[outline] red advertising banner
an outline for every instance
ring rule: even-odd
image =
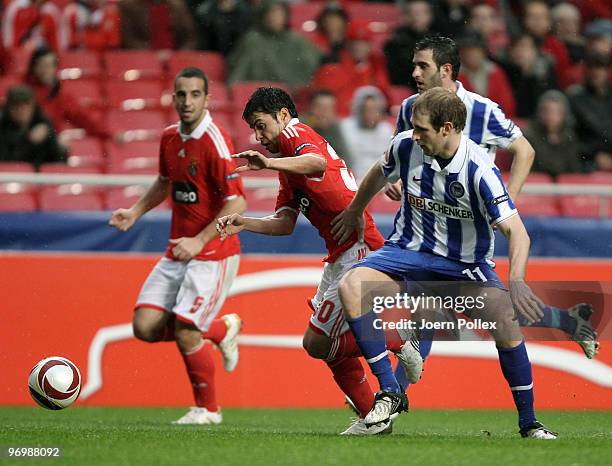
[[[0,404],[32,404],[27,388],[27,377],[32,366],[42,358],[55,355],[67,357],[79,365],[84,382],[79,403],[85,405],[144,405],[171,406],[192,404],[191,391],[181,358],[173,343],[146,344],[133,338],[131,332],[132,309],[141,284],[158,258],[150,255],[94,255],[5,253],[0,258],[0,281],[2,288],[0,339],[1,344],[0,371],[3,375]],[[243,319],[240,362],[234,374],[224,374],[218,353],[218,393],[222,407],[339,407],[344,400],[325,363],[309,358],[301,348],[301,338],[311,312],[305,301],[314,294],[323,265],[316,257],[270,256],[243,256],[238,277],[221,313],[237,312]],[[410,391],[411,406],[415,408],[513,408],[512,400],[498,364],[493,342],[463,342],[459,345],[448,342],[434,342],[432,355],[426,362],[424,376]],[[587,360],[574,342],[528,342],[528,348],[533,366],[538,408],[577,409],[612,409],[612,348],[604,342],[598,358]],[[530,262],[530,281],[612,281],[612,261],[534,260]],[[498,269],[503,280],[507,275],[507,262],[499,262]]]

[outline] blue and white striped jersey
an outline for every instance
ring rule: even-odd
[[[482,147],[487,151],[494,161],[497,146],[507,149],[515,141],[523,135],[520,128],[507,118],[497,104],[489,99],[472,92],[466,91],[461,82],[456,81],[457,89],[456,94],[467,107],[467,119],[463,134]],[[410,122],[412,106],[419,94],[415,94],[404,100],[401,106],[396,125],[397,133],[413,128]]]
[[[425,155],[423,151],[412,139],[412,130],[397,135],[391,142],[387,153],[381,162],[381,168],[388,181],[395,182],[401,178],[403,187],[401,207],[394,220],[394,229],[387,241],[407,249],[435,254],[462,262],[477,263],[491,260],[494,248],[494,233],[491,227],[518,213],[505,188],[499,171],[485,151],[463,135],[457,152],[448,165],[441,168],[436,158]]]

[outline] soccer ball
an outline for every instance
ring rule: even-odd
[[[34,366],[30,373],[28,383],[31,396],[41,407],[52,410],[58,410],[66,408],[72,404],[78,397],[81,389],[81,375],[76,365],[66,358],[54,356],[42,360]]]

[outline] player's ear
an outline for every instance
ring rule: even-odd
[[[454,126],[452,122],[445,122],[441,128],[444,136],[448,136],[450,134],[455,130]]]
[[[440,67],[440,77],[442,78],[449,77],[449,79],[452,75],[452,65],[450,64],[445,64],[441,66]]]

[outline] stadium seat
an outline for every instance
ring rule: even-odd
[[[4,183],[0,183],[0,212],[33,211],[37,209],[37,204],[36,193],[38,189],[36,185],[18,182],[8,182]],[[0,162],[0,172],[6,172],[33,173],[35,168],[32,164],[19,162]]]
[[[84,185],[80,183],[67,183],[65,184],[45,187],[40,190],[39,197],[40,209],[46,211],[71,210],[99,210],[104,208],[102,196],[103,188]],[[70,167],[64,164],[56,163],[42,165],[40,173],[89,174],[97,174],[101,173],[101,169],[94,167]]]
[[[381,214],[386,214],[395,215],[401,206],[400,202],[391,200],[384,193],[380,193],[374,197],[368,208],[372,213]]]
[[[60,79],[65,80],[92,79],[98,79],[102,78],[102,69],[99,56],[96,52],[86,51],[66,51],[59,54],[59,64],[58,71]]]
[[[0,183],[0,212],[29,212],[37,210],[36,194],[33,192],[19,192],[13,193],[4,191],[3,187]]]
[[[389,95],[390,101],[389,103],[390,113],[392,117],[396,118],[399,112],[402,102],[408,97],[414,94],[414,91],[410,87],[404,86],[390,86],[389,91]]]
[[[111,161],[108,167],[108,173],[115,174],[138,174],[155,175],[159,173],[159,157],[130,157],[128,158],[115,160]]]
[[[401,11],[396,5],[389,3],[348,2],[347,6],[349,17],[367,21],[370,23],[370,29],[374,32],[380,33],[380,32],[393,30],[398,24],[401,17]]]
[[[49,163],[41,165],[39,172],[41,173],[58,174],[98,174],[103,173],[101,169],[97,167],[87,166],[89,167],[81,167],[77,166],[73,167],[67,165],[63,163]]]
[[[283,89],[291,95],[291,91],[284,83],[276,82],[254,81],[236,82],[231,88],[231,92],[234,105],[236,112],[241,115],[243,109],[253,92],[260,87],[277,87]]]
[[[239,152],[251,149],[261,151],[266,149],[257,142],[253,131],[242,118],[240,113],[233,116],[233,131],[232,133],[236,151]]]
[[[138,81],[134,82],[118,81],[110,81],[105,84],[107,100],[109,107],[125,111],[156,109],[164,108],[170,106],[172,101],[168,93],[164,91],[164,87],[161,82],[153,81]]]
[[[104,152],[103,144],[101,140],[96,138],[85,138],[71,141],[69,151],[69,156],[67,162],[69,167],[91,168],[98,169],[103,169],[106,162],[106,158]]]
[[[158,173],[159,157],[159,141],[135,141],[124,144],[113,143],[109,145],[109,150],[108,173],[129,173],[134,174],[138,173],[153,174]]]
[[[10,51],[10,58],[6,62],[6,74],[15,76],[20,79],[26,74],[31,56],[32,50],[27,47],[21,47]]]
[[[130,81],[143,80],[161,80],[163,76],[162,64],[158,53],[154,51],[110,51],[105,53],[105,59],[107,75],[112,80]]]
[[[102,196],[102,191],[94,188],[89,188],[79,184],[70,184],[44,188],[41,191],[39,197],[40,207],[43,211],[86,210],[100,210],[104,209],[104,204]]]
[[[33,165],[29,163],[25,162],[0,162],[0,172],[14,172],[31,173],[35,171]]]
[[[107,130],[123,141],[128,142],[140,140],[158,140],[161,133],[167,125],[168,121],[166,115],[161,111],[145,111],[123,112],[119,110],[111,110],[106,114],[107,124]]]
[[[168,61],[168,77],[170,81],[173,81],[176,74],[184,68],[189,67],[196,67],[202,69],[210,80],[222,82],[225,80],[225,62],[222,54],[215,52],[193,51],[173,51]]]
[[[561,196],[560,200],[562,213],[565,217],[612,217],[612,198],[587,195],[575,195],[573,196]],[[612,186],[612,173],[596,172],[589,174],[564,174],[559,176],[557,182],[561,185],[593,185]]]
[[[315,26],[315,21],[325,4],[325,2],[292,2],[291,4],[290,25],[291,29],[299,33],[303,33],[304,31],[309,32],[313,31]]]
[[[16,85],[20,84],[20,79],[16,76],[0,76],[0,105],[4,105],[6,94],[10,88]]]
[[[102,92],[102,88],[98,80],[88,79],[80,79],[76,80],[68,80],[62,82],[62,87],[74,97],[80,106],[86,108],[101,109],[105,107],[105,100]]]
[[[214,110],[233,111],[234,108],[228,87],[222,82],[217,81],[209,81],[209,88],[210,104],[209,108],[214,111]]]
[[[561,216],[561,211],[560,204],[558,198],[554,196],[527,194],[521,193],[518,199],[515,203],[518,210],[522,216]],[[526,181],[529,184],[554,184],[552,177],[545,173],[530,173]],[[502,177],[507,185],[510,174],[507,172],[503,172]]]
[[[141,196],[146,191],[147,187],[140,185],[136,185],[132,186],[127,186],[119,188],[114,188],[107,191],[105,195],[105,205],[107,209],[112,210],[119,208],[127,208],[134,204]],[[169,199],[168,199],[153,210],[166,210],[172,208]]]
[[[245,194],[248,205],[249,212],[273,212],[275,209],[278,192],[278,187],[271,187],[267,188],[245,188]]]

